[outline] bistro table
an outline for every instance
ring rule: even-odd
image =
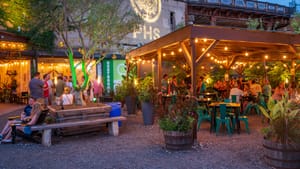
[[[235,117],[237,125],[237,131],[239,135],[240,133],[240,121],[238,117],[239,116],[241,104],[239,103],[234,103],[218,102],[214,102],[207,105],[212,108],[213,108],[212,114],[211,117],[212,118],[211,121],[211,126],[210,130],[211,132],[216,130],[216,120],[217,108],[221,107],[220,106],[220,104],[226,104],[226,108],[230,108],[234,109]]]

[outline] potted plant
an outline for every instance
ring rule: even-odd
[[[198,105],[196,100],[192,98],[185,98],[184,100],[182,99],[178,99],[176,103],[177,104],[171,105],[169,107],[169,113],[159,119],[159,127],[163,130],[165,141],[166,147],[167,149],[176,150],[186,149],[191,148],[192,144],[193,146],[194,136],[193,131],[196,130],[195,126],[196,126],[194,114]]]
[[[136,89],[133,80],[129,80],[123,79],[125,80],[122,80],[121,84],[117,85],[116,88],[115,98],[116,100],[120,100],[123,104],[125,102],[127,108],[128,114],[135,114],[136,110]]]
[[[264,139],[263,146],[265,150],[264,158],[267,164],[273,167],[278,168],[289,168],[293,169],[296,168],[300,168],[300,107],[299,102],[290,100],[289,101],[287,93],[280,101],[275,101],[270,97],[267,105],[268,109],[267,110],[261,106],[259,107],[264,116],[269,120],[269,125],[265,128],[262,129],[264,135]]]
[[[153,80],[151,76],[146,76],[146,77],[142,79],[139,83],[137,87],[138,99],[139,99],[141,103],[141,107],[143,115],[143,120],[145,125],[152,125],[154,121],[154,108],[153,106],[155,94],[156,94],[155,91],[153,83]]]

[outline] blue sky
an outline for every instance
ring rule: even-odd
[[[267,2],[274,3],[287,6],[290,4],[288,3],[292,1],[290,0],[260,0],[258,1]],[[296,0],[296,1],[298,4],[300,0]]]

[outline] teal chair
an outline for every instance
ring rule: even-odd
[[[231,103],[229,102],[236,103],[237,103],[237,95],[231,95],[231,100],[229,99],[225,99],[224,102],[227,103]],[[234,116],[234,113],[232,113],[232,109],[230,109],[227,111],[229,116]]]
[[[254,109],[258,115],[260,115],[260,111],[257,103],[253,102],[249,102],[246,107],[244,114],[249,114],[252,108],[253,109]]]
[[[230,99],[226,98],[224,100],[225,103],[230,103],[232,101]]]
[[[244,115],[239,115],[238,118],[240,122],[244,122],[245,123],[245,127],[248,134],[250,134],[250,131],[248,121],[248,117],[247,116],[243,114]],[[233,126],[234,128],[236,124],[236,120],[234,117],[233,119]]]
[[[231,95],[231,99],[233,103],[237,103],[237,95]]]
[[[198,115],[197,129],[199,130],[201,125],[202,121],[211,121],[211,116],[208,111],[205,107],[206,106],[200,106],[196,109],[198,110],[196,111]]]
[[[231,133],[230,119],[231,118],[227,116],[226,109],[226,104],[220,104],[220,116],[218,117],[216,117],[216,135],[218,135],[220,127],[225,124],[225,125],[227,129],[228,134],[231,135],[232,131]]]

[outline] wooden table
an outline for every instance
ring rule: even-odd
[[[235,109],[234,114],[235,112],[235,117],[237,124],[237,131],[239,135],[240,133],[240,122],[238,117],[240,113],[240,109],[241,105],[240,103],[233,103],[217,102],[213,102],[214,103],[210,103],[208,106],[213,108],[212,114],[211,125],[210,131],[215,131],[216,127],[216,123],[215,119],[216,121],[217,108],[221,107],[220,106],[220,104],[226,104],[226,108],[231,108]]]

